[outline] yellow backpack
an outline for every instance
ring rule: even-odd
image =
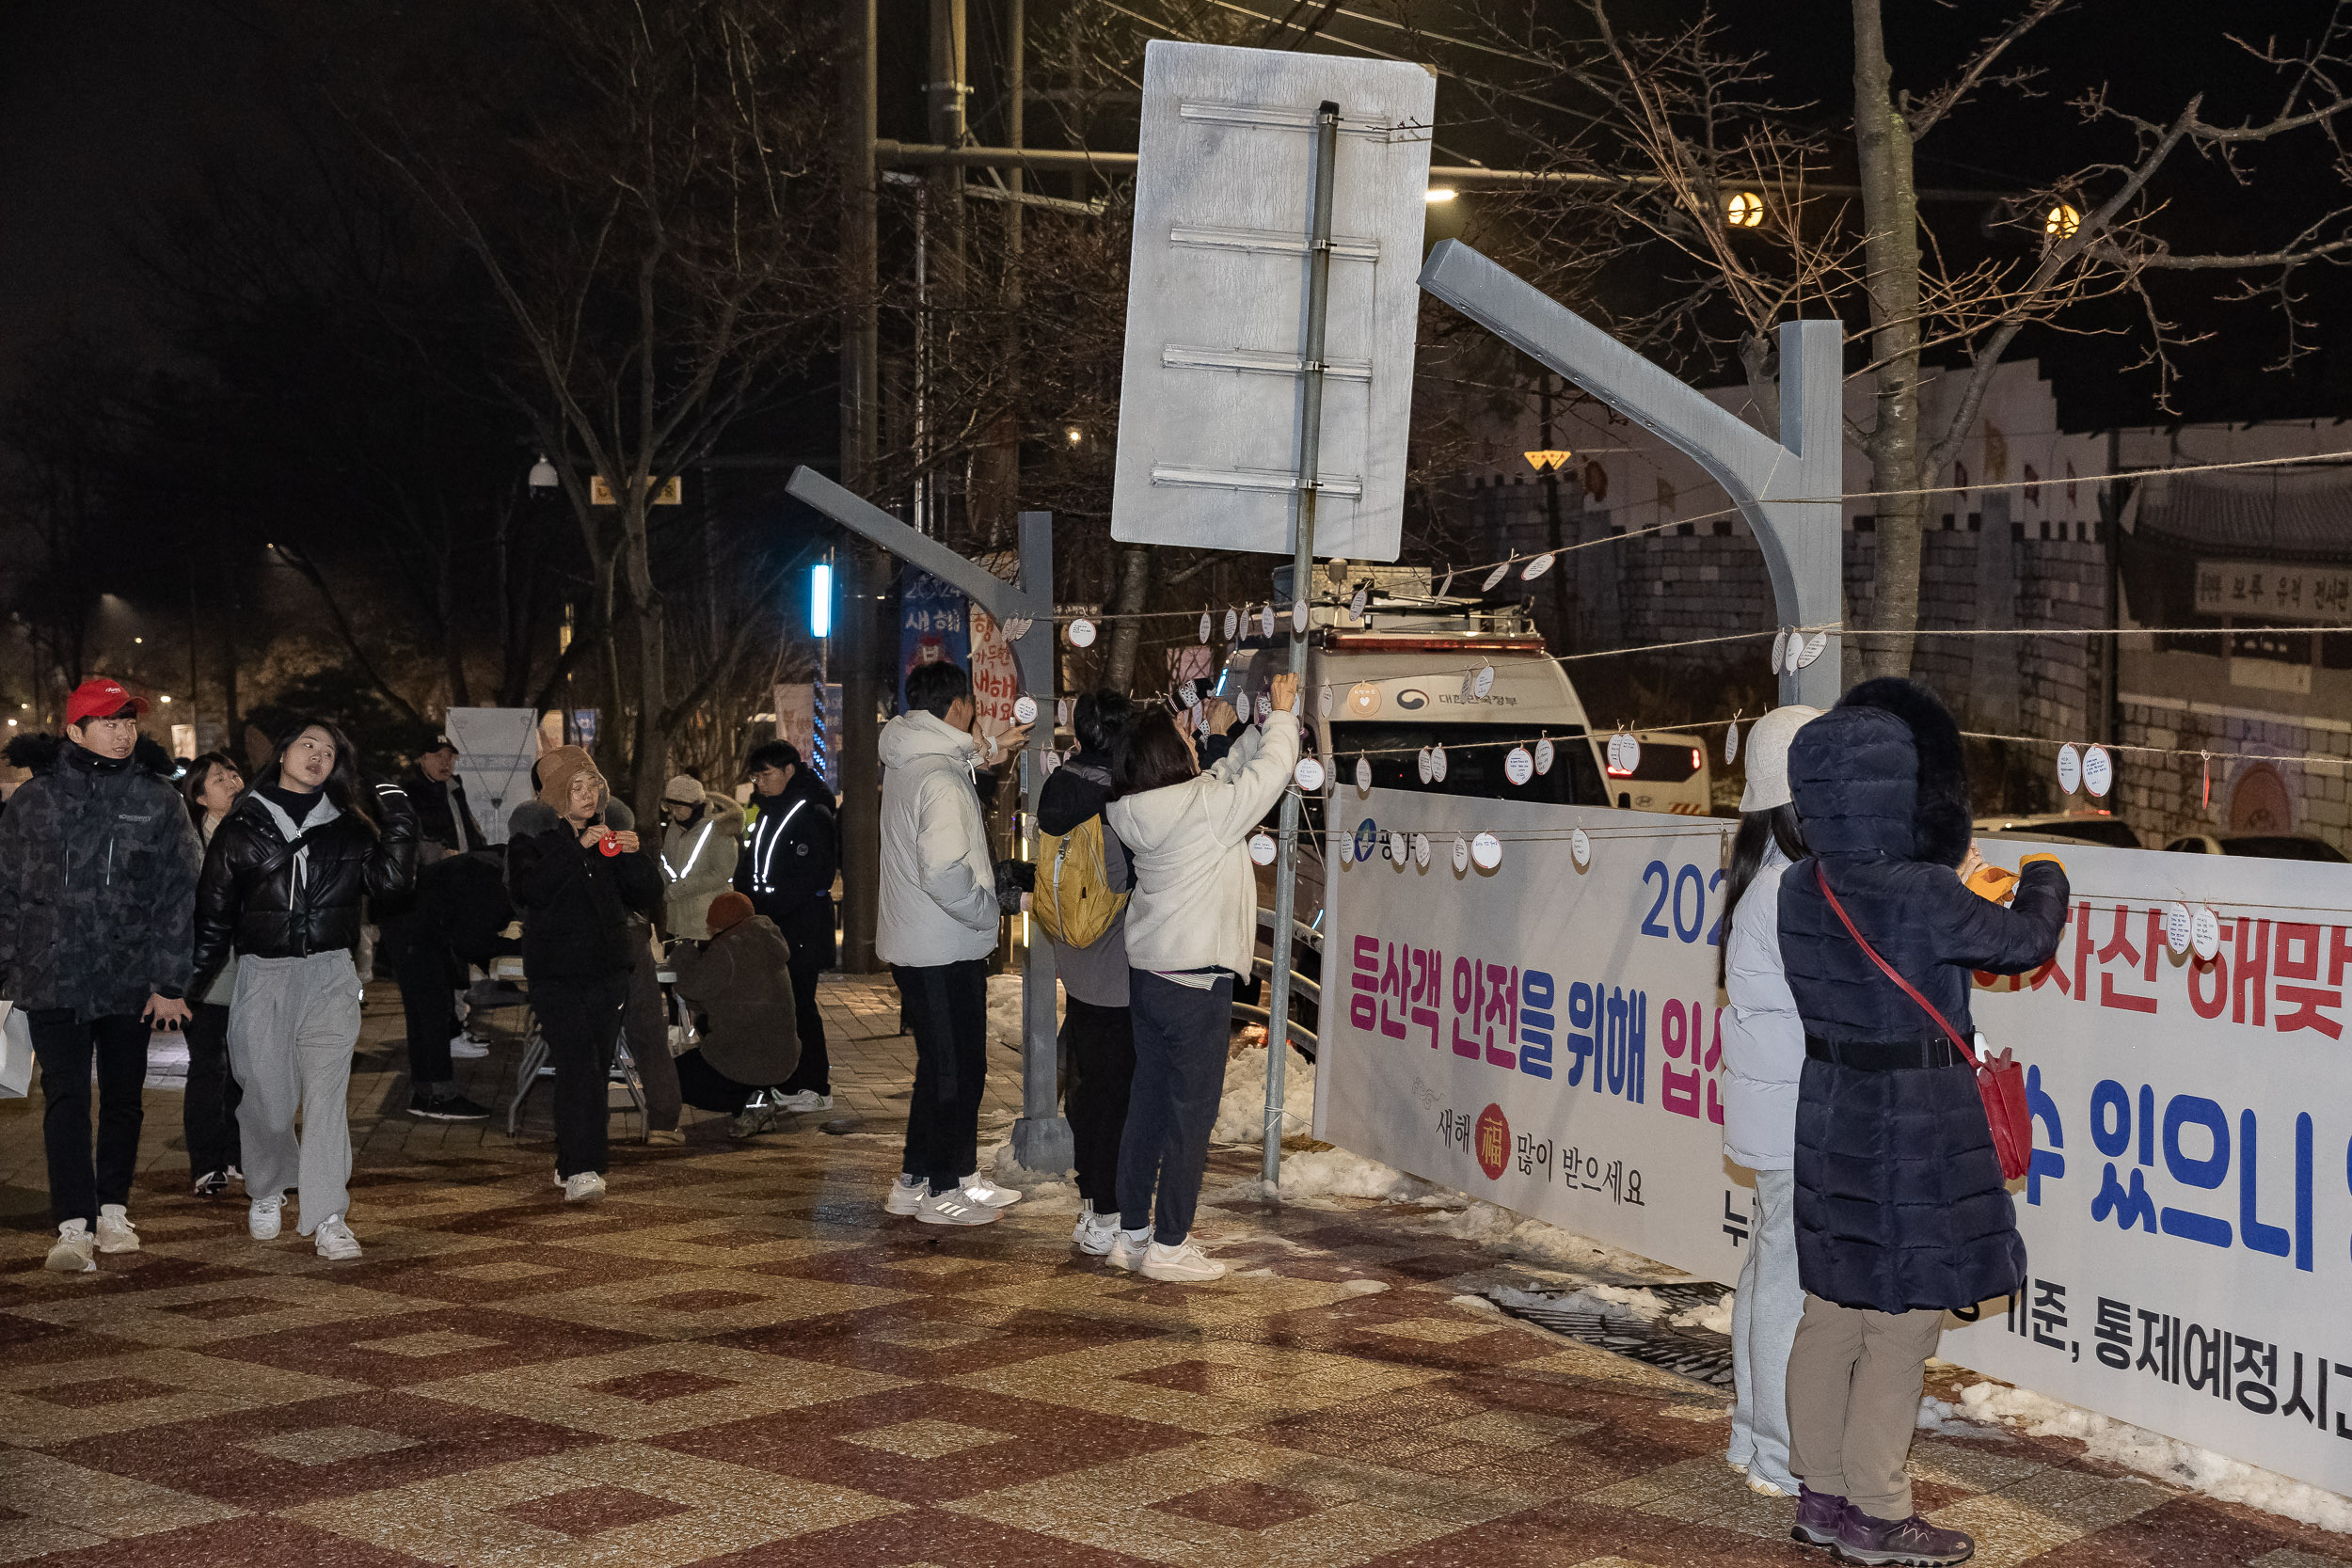
[[[1038,843],[1038,873],[1030,911],[1046,934],[1057,943],[1073,948],[1090,947],[1108,932],[1128,902],[1128,895],[1109,890],[1104,861],[1103,817],[1097,813],[1062,836],[1040,832]]]

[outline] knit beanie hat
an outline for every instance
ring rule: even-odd
[[[755,911],[752,900],[740,892],[730,890],[717,895],[709,905],[707,915],[707,929],[715,936],[752,917]]]
[[[669,779],[663,794],[663,800],[668,802],[693,805],[699,805],[704,801],[706,794],[704,785],[691,775],[681,774]]]
[[[575,778],[584,772],[595,778],[598,787],[598,804],[599,810],[609,791],[589,752],[578,746],[563,746],[546,752],[538,760],[537,769],[541,782],[537,799],[562,816],[568,811],[570,786]]]

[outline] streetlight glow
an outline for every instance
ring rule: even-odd
[[[2059,202],[2049,209],[2044,219],[2044,232],[2046,238],[2062,241],[2074,237],[2079,228],[2081,214],[2070,204]]]
[[[552,489],[559,486],[559,477],[555,468],[543,452],[529,471],[528,480],[529,487],[534,490]]]
[[[830,562],[820,562],[812,566],[810,582],[809,620],[812,635],[820,640],[830,637],[833,593],[833,569]]]
[[[1458,193],[1454,187],[1433,186],[1426,189],[1424,195],[1425,202],[1432,205],[1450,202],[1455,199]]]
[[[1735,228],[1751,229],[1762,225],[1765,211],[1763,199],[1759,195],[1748,192],[1736,192],[1727,199],[1724,216],[1728,225]]]

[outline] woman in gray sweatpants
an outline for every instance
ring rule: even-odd
[[[198,890],[195,993],[200,994],[234,952],[239,962],[230,1006],[229,1052],[244,1097],[238,1114],[249,1206],[248,1229],[258,1242],[277,1239],[288,1188],[301,1193],[301,1234],[313,1236],[319,1257],[356,1259],[361,1250],[346,1221],[351,1152],[345,1104],[353,1050],[359,1031],[361,978],[354,963],[367,900],[405,899],[413,889],[418,834],[417,815],[399,788],[362,786],[347,737],[326,721],[305,720],[292,724],[211,839]]]

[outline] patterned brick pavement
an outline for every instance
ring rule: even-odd
[[[882,1215],[911,1061],[887,985],[828,982],[844,1136],[803,1125],[738,1147],[708,1118],[675,1151],[617,1143],[611,1199],[567,1212],[550,1186],[543,1105],[517,1142],[492,1126],[409,1122],[389,995],[373,996],[352,1097],[360,1156],[351,1215],[367,1257],[328,1265],[293,1237],[264,1247],[243,1236],[242,1207],[186,1198],[176,1093],[152,1089],[137,1217],[147,1247],[84,1278],[47,1275],[36,1101],[0,1106],[0,1560],[187,1568],[446,1563],[555,1568],[604,1565],[1108,1565],[1670,1568],[1823,1561],[1783,1539],[1791,1505],[1755,1498],[1723,1464],[1724,1402],[1714,1391],[1502,1318],[1470,1291],[1500,1275],[1493,1256],[1398,1226],[1375,1205],[1210,1207],[1202,1224],[1236,1273],[1214,1287],[1164,1287],[1109,1272],[1068,1248],[1069,1200],[1024,1204],[989,1230],[948,1233]],[[1979,1535],[1983,1564],[2311,1568],[2352,1560],[2352,1541],[2125,1477],[2058,1441],[1922,1437],[1914,1454],[1923,1508]],[[512,1043],[467,1069],[476,1097],[510,1090]],[[1013,1110],[1012,1058],[998,1052],[989,1114],[1000,1124]],[[1237,1152],[1218,1157],[1213,1191],[1249,1171]]]

